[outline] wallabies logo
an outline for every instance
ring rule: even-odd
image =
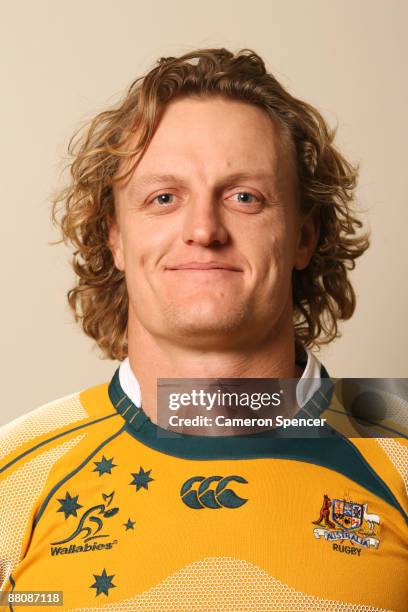
[[[232,475],[227,477],[215,476],[211,476],[206,478],[202,476],[194,476],[190,478],[182,485],[180,493],[182,501],[189,507],[193,509],[200,509],[207,508],[211,509],[230,508],[232,509],[240,507],[249,500],[241,497],[240,497],[231,489],[226,487],[232,481],[246,484],[247,480],[240,476]],[[215,488],[211,488],[212,483],[218,483]],[[196,489],[194,486],[200,483]]]
[[[93,506],[84,512],[75,530],[68,536],[60,541],[52,542],[51,545],[61,545],[67,543],[80,536],[82,540],[86,543],[92,540],[109,537],[109,534],[101,534],[100,532],[103,527],[103,519],[109,518],[117,514],[119,507],[109,508],[112,502],[114,495],[114,491],[110,494],[101,494],[104,502]]]

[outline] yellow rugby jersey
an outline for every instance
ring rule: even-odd
[[[402,439],[346,439],[340,436],[316,439],[278,439],[269,432],[241,436],[213,437],[170,434],[156,425],[122,392],[117,371],[110,384],[103,384],[44,406],[0,429],[0,586],[10,594],[26,591],[63,591],[63,610],[168,611],[348,611],[371,612],[382,610],[406,611],[408,607],[407,492],[408,447]],[[333,395],[318,391],[303,410],[308,414],[319,415],[334,423],[342,411]],[[10,610],[28,607],[8,605]]]

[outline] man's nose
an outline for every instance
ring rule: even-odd
[[[223,217],[223,212],[219,200],[211,195],[198,198],[192,198],[187,207],[185,213],[183,229],[183,240],[188,244],[198,244],[202,246],[218,246],[226,244],[229,236]]]

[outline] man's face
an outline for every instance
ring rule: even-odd
[[[293,267],[305,268],[313,250],[315,234],[312,221],[303,225],[298,212],[295,175],[288,147],[281,140],[278,129],[264,111],[256,106],[219,97],[207,98],[188,97],[173,101],[164,110],[152,139],[129,181],[115,187],[116,219],[111,226],[110,241],[116,267],[125,272],[129,301],[129,329],[145,330],[154,336],[203,348],[235,346],[264,339],[272,334],[291,316],[291,279]]]

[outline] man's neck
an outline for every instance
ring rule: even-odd
[[[267,339],[254,347],[248,346],[243,350],[220,349],[216,350],[198,350],[175,343],[164,342],[152,336],[141,328],[133,329],[130,325],[129,334],[129,360],[131,368],[139,383],[143,400],[143,410],[152,421],[157,424],[157,378],[299,378],[303,370],[295,365],[295,350],[293,330],[274,336],[273,341]]]

